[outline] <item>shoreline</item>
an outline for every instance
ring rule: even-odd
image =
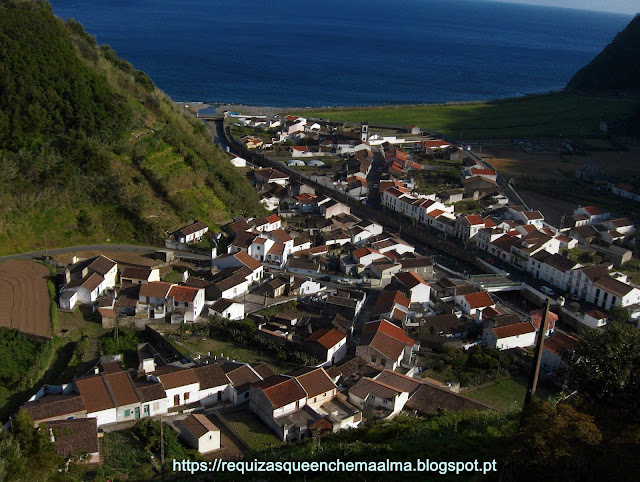
[[[298,106],[282,106],[256,105],[236,103],[193,101],[189,102],[181,101],[176,101],[177,104],[187,104],[193,107],[201,106],[199,110],[203,108],[210,108],[219,113],[226,111],[239,112],[250,115],[272,115],[290,112],[350,110],[366,110],[412,108],[435,106],[458,106],[502,103],[558,95],[575,95],[589,97],[596,97],[609,100],[618,100],[622,101],[635,100],[636,96],[631,95],[621,98],[613,94],[608,95],[604,94],[595,95],[584,92],[570,92],[562,90],[534,93],[513,97],[480,100],[414,103],[406,104],[347,105],[335,105],[306,107]]]

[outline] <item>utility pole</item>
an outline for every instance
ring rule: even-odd
[[[550,300],[547,299],[537,335],[536,343],[533,362],[533,369],[530,375],[529,381],[523,408],[523,413],[532,401],[536,391],[540,368],[540,367],[545,335],[548,323],[548,316],[550,305]]]
[[[160,419],[160,424],[161,446],[161,480],[164,482],[165,478],[164,457],[164,448],[163,427],[163,419],[161,414]]]

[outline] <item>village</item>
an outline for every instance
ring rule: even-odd
[[[407,413],[418,417],[444,410],[493,410],[497,408],[467,395],[465,382],[438,368],[433,358],[447,350],[505,352],[522,366],[529,366],[538,331],[546,326],[542,365],[545,381],[559,392],[572,390],[562,371],[583,327],[601,329],[614,319],[640,326],[640,288],[631,281],[624,267],[633,262],[634,221],[594,206],[576,206],[557,227],[547,223],[542,213],[525,204],[501,173],[465,146],[414,126],[341,125],[297,116],[254,116],[228,112],[224,120],[230,163],[245,171],[265,207],[264,217],[237,217],[217,231],[197,220],[170,233],[163,248],[123,261],[107,254],[56,261],[58,309],[67,314],[82,308],[91,311],[104,329],[143,332],[145,341],[138,344],[134,353],[105,355],[61,385],[45,385],[23,406],[36,424],[46,423],[59,443],[60,454],[99,463],[102,434],[129,428],[141,418],[162,419],[188,446],[210,457],[236,457],[254,447],[241,426],[260,427],[277,443],[295,441]],[[205,328],[233,340],[245,339],[244,348],[289,362],[286,370],[267,362],[231,358],[228,354],[195,349],[187,343]],[[610,185],[607,192],[634,200],[628,186]],[[545,302],[552,306],[543,324]]]

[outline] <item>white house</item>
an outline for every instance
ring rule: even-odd
[[[424,279],[423,279],[414,272],[400,272],[395,275],[395,280],[402,285],[409,294],[410,303],[421,303],[428,302],[430,298],[431,289]]]
[[[168,312],[167,308],[167,298],[170,290],[175,284],[158,281],[140,285],[139,297],[136,309],[136,313],[145,314],[147,318],[155,319],[164,318]]]
[[[201,453],[205,453],[220,449],[220,431],[210,420],[205,414],[191,414],[184,419],[176,423],[180,426],[180,433],[184,440],[193,448],[197,450]]]
[[[202,288],[197,288],[185,286],[181,286],[173,285],[169,291],[168,296],[173,298],[173,304],[172,313],[184,315],[185,321],[194,322],[199,316],[204,308],[205,294],[205,290]]]
[[[349,401],[362,410],[382,410],[386,418],[393,417],[403,409],[409,398],[409,392],[389,385],[367,377],[362,377],[354,387],[349,390]]]
[[[224,298],[219,298],[214,304],[210,306],[208,311],[210,316],[217,316],[232,320],[239,320],[244,318],[244,304],[235,302],[232,300]]]
[[[214,404],[230,399],[228,389],[231,382],[225,374],[219,364],[215,363],[211,363],[192,367],[199,382],[199,389],[198,398],[201,403],[205,405]]]
[[[483,329],[483,342],[486,346],[503,350],[520,347],[527,347],[535,345],[536,331],[531,322],[523,322],[503,326],[495,327],[489,322]]]
[[[100,374],[95,374],[74,379],[75,385],[84,402],[87,412],[87,418],[96,418],[98,426],[117,422],[117,412],[116,407]]]
[[[177,242],[182,243],[187,243],[196,242],[200,240],[209,229],[204,223],[200,222],[197,222],[181,228],[175,231],[174,235]]]
[[[104,285],[105,289],[109,289],[115,287],[117,274],[117,263],[106,256],[100,255],[91,262],[88,266],[88,270],[101,275],[104,279]]]
[[[93,272],[81,279],[73,280],[63,287],[61,291],[62,295],[60,301],[60,308],[69,310],[73,309],[76,302],[87,305],[93,304],[97,299],[107,288],[107,282],[100,274]],[[76,292],[76,296],[63,294],[70,291]]]
[[[305,350],[320,361],[322,366],[329,366],[337,363],[345,357],[347,353],[347,336],[334,328],[324,328],[314,332],[310,336],[305,339],[304,344]]]
[[[168,402],[167,406],[170,408],[199,401],[199,394],[200,386],[199,381],[194,370],[190,368],[186,369],[168,365],[158,368],[155,372],[148,374],[147,378],[161,383],[166,393]]]
[[[476,319],[476,321],[481,321],[480,312],[487,307],[495,308],[495,304],[486,291],[479,292],[463,295],[455,295],[455,303],[460,306],[463,312],[470,317]]]

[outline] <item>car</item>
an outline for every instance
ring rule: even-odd
[[[550,287],[546,286],[542,286],[540,289],[540,291],[549,296],[553,296],[554,294],[554,292]]]

